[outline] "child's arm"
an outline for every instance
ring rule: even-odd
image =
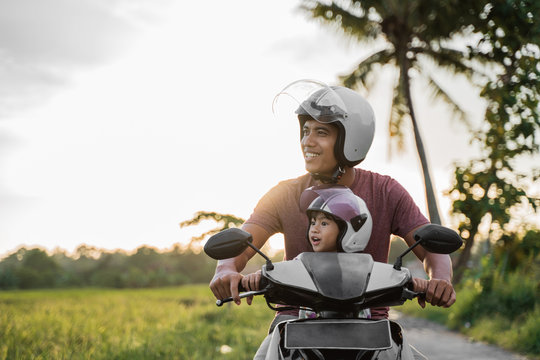
[[[413,291],[417,292],[424,293],[428,290],[429,280],[416,277],[412,279],[413,285]],[[423,308],[425,308],[426,303],[424,297],[418,297],[418,301],[419,305]]]
[[[241,282],[242,286],[248,291],[255,291],[259,290],[259,284],[261,277],[261,270],[258,270],[257,272],[245,275],[242,279]]]

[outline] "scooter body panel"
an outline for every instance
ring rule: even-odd
[[[314,359],[319,360],[323,359],[334,360],[354,360],[358,359],[367,360],[414,360],[415,358],[399,324],[389,320],[377,321],[379,324],[387,322],[388,326],[385,331],[389,331],[388,336],[389,343],[382,346],[372,346],[368,349],[323,348],[309,347],[291,347],[286,344],[286,330],[296,323],[302,322],[302,320],[287,320],[278,324],[271,336],[269,347],[265,360],[307,360]],[[337,343],[342,340],[338,338],[341,334],[330,332],[324,332],[327,338],[326,343]],[[369,322],[369,320],[365,320],[357,319],[360,321]],[[307,320],[308,323],[315,320]]]

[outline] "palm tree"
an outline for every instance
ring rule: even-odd
[[[326,25],[334,26],[341,32],[363,43],[378,41],[384,44],[384,48],[374,52],[358,64],[352,73],[339,77],[343,85],[351,88],[360,87],[369,88],[374,76],[375,69],[390,65],[398,72],[393,94],[392,109],[389,121],[390,137],[397,139],[399,148],[403,146],[403,138],[402,127],[404,118],[411,118],[416,146],[422,167],[429,216],[432,223],[441,223],[424,147],[414,109],[411,93],[411,73],[414,71],[425,78],[434,96],[444,100],[461,120],[465,120],[465,114],[432,76],[429,71],[430,66],[446,69],[453,73],[465,75],[469,77],[474,74],[472,67],[466,64],[466,51],[453,50],[447,43],[467,20],[458,7],[457,0],[428,1],[424,0],[381,0],[328,2],[313,0],[304,0],[301,8],[311,16]]]

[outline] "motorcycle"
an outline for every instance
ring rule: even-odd
[[[353,359],[360,360],[425,358],[406,342],[401,325],[387,319],[376,320],[369,318],[369,308],[401,305],[406,301],[423,295],[412,290],[412,278],[409,270],[401,265],[403,257],[419,244],[431,253],[449,254],[460,248],[463,242],[460,236],[452,230],[438,225],[429,224],[415,231],[414,238],[416,242],[400,255],[393,265],[373,261],[371,255],[359,253],[315,252],[302,253],[293,260],[274,263],[254,245],[250,234],[238,228],[227,229],[211,237],[205,245],[204,250],[207,255],[216,260],[225,259],[237,256],[249,247],[265,258],[266,264],[262,266],[259,291],[246,291],[241,288],[240,298],[263,295],[270,309],[280,311],[292,308],[312,311],[317,316],[280,322],[273,330],[266,359]],[[229,302],[231,298],[216,301],[217,307]]]

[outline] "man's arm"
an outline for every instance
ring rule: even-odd
[[[456,300],[456,294],[451,282],[452,278],[452,265],[449,255],[443,254],[437,254],[428,252],[420,246],[417,246],[413,251],[418,258],[423,261],[425,270],[430,278],[429,284],[426,293],[426,301],[436,306],[447,307],[451,306]],[[405,239],[406,243],[410,246],[415,243],[414,237],[414,233],[419,227],[414,229],[406,235]],[[422,305],[421,301],[418,302]]]
[[[240,305],[241,301],[238,295],[238,286],[241,281],[243,276],[240,273],[245,267],[247,263],[255,253],[254,249],[248,248],[243,253],[236,257],[218,261],[215,274],[209,285],[213,293],[217,299],[224,299],[228,297],[233,297],[236,304]],[[253,239],[253,244],[260,249],[265,243],[269,237],[269,234],[260,226],[252,224],[244,224],[241,228],[251,234]],[[248,304],[252,303],[250,298],[247,299]]]

